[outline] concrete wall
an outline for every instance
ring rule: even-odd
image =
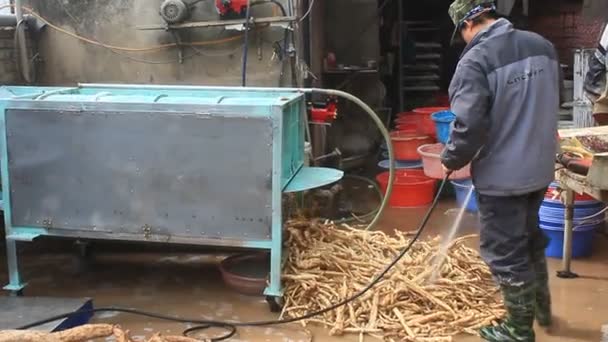
[[[0,28],[0,84],[17,84],[21,83],[21,77],[19,76],[16,64],[16,57],[14,45],[14,29],[10,28]]]
[[[201,42],[236,37],[225,43],[198,47],[199,53],[187,47],[183,51],[185,59],[182,64],[178,63],[178,48],[135,53],[109,49],[82,42],[47,26],[39,40],[39,52],[43,61],[39,69],[39,82],[43,84],[72,84],[76,82],[98,82],[226,85],[240,85],[243,41],[241,32],[215,28],[179,30],[182,42]],[[163,30],[151,31],[138,30],[136,26],[164,23],[158,12],[161,0],[30,0],[25,2],[53,24],[84,37],[117,46],[135,49],[174,43],[173,35]],[[260,30],[250,34],[248,77],[248,85],[276,86],[280,84],[283,63],[273,56],[273,42],[282,41],[284,31],[281,27]],[[217,20],[218,16],[212,1],[202,1],[195,4],[191,21]],[[254,17],[272,16],[272,5],[255,6],[252,12]],[[283,79],[285,84],[289,83],[290,70],[287,66]],[[281,0],[287,7],[288,0]]]

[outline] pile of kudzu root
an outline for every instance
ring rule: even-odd
[[[477,334],[477,329],[485,325],[494,324],[504,316],[505,312],[488,268],[480,258],[477,251],[467,246],[465,242],[475,236],[465,236],[452,241],[447,249],[440,249],[440,238],[435,238],[417,242],[398,264],[373,289],[349,304],[303,323],[315,323],[327,327],[332,335],[351,333],[373,336],[388,341],[420,341],[435,342],[452,341],[452,336],[463,333]],[[379,231],[368,231],[356,229],[345,225],[338,226],[326,221],[294,220],[287,224],[287,244],[289,255],[284,268],[285,304],[282,317],[295,317],[324,308],[348,298],[369,284],[399,253],[409,243],[411,234],[397,231],[391,236]]]

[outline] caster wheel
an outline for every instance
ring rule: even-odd
[[[21,290],[15,291],[11,291],[9,294],[10,297],[23,297],[24,295],[24,291],[22,288]]]
[[[270,311],[274,313],[277,313],[281,311],[283,306],[282,303],[279,302],[279,298],[277,297],[270,296],[266,296],[266,300],[269,306]]]

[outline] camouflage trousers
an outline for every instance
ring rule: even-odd
[[[484,261],[488,264],[493,275],[500,285],[517,286],[542,281],[546,282],[546,267],[544,251],[548,243],[548,239],[539,227],[539,210],[543,200],[546,189],[522,195],[501,197],[478,194],[478,203],[480,214],[481,227],[480,236],[480,253]]]

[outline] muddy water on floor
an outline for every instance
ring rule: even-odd
[[[57,253],[37,255],[29,251],[23,257],[23,276],[30,284],[26,290],[27,296],[92,297],[97,307],[114,305],[137,308],[177,316],[211,319],[248,321],[277,318],[270,313],[263,298],[247,297],[232,292],[223,286],[217,264],[224,256],[220,254],[169,254],[164,252],[138,253],[139,246],[132,246],[133,252],[99,252],[94,268],[84,273],[77,273],[74,258],[70,255]],[[538,341],[600,341],[601,327],[608,323],[608,251],[605,237],[598,237],[595,256],[590,259],[573,262],[574,270],[583,277],[575,280],[561,280],[552,276],[551,281],[556,313],[559,317],[559,327],[553,336],[539,332]],[[359,336],[332,337],[322,328],[314,327],[308,332],[298,325],[280,327],[242,328],[231,341],[309,341],[312,335],[316,341],[359,341]],[[141,340],[155,332],[178,335],[187,325],[164,322],[121,314],[102,314],[96,317],[95,322],[119,323],[130,331],[135,340]],[[381,223],[381,230],[414,230],[425,208],[401,210],[389,210]],[[430,222],[427,235],[443,234],[449,228],[457,212],[453,203],[441,203]],[[460,234],[474,233],[479,229],[475,215],[465,214]],[[0,278],[3,283],[7,277],[3,250],[0,254]],[[478,341],[477,337],[456,337],[455,342]],[[559,266],[558,260],[550,260],[551,275]]]

